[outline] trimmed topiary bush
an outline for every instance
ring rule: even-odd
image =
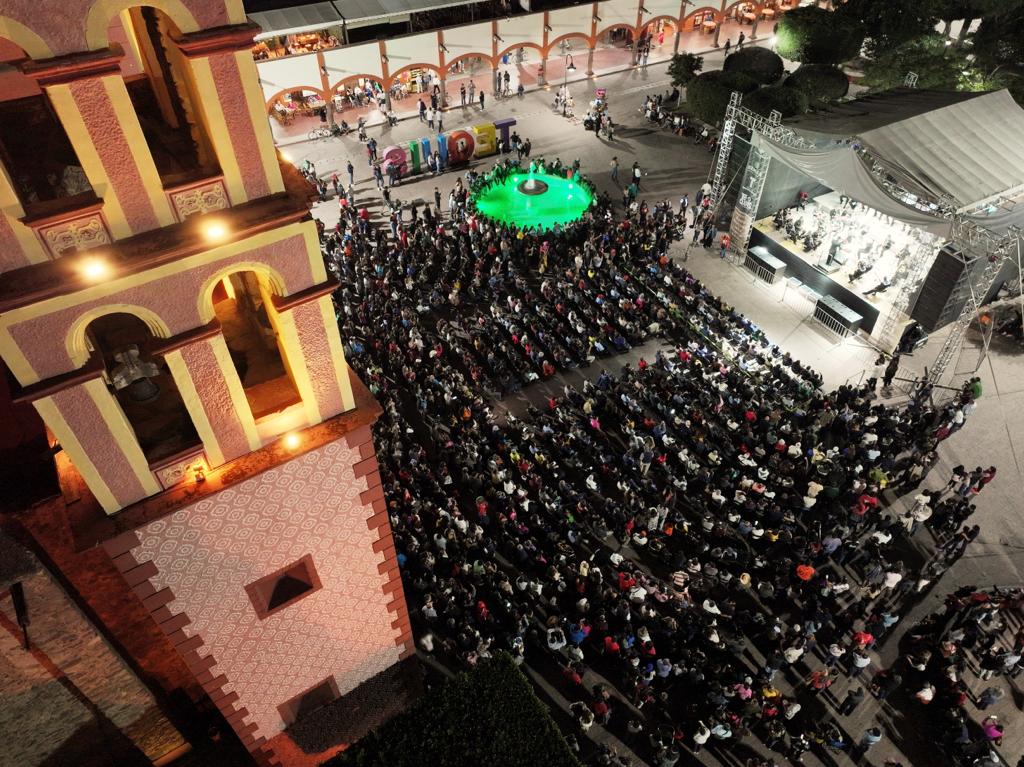
[[[823,106],[838,100],[845,96],[849,90],[849,81],[845,73],[833,66],[820,64],[805,64],[800,67],[785,80],[784,86],[799,90],[806,94],[811,106]]]
[[[777,51],[781,57],[803,63],[840,64],[858,56],[865,38],[865,27],[852,17],[810,6],[797,8],[782,15],[775,30]]]
[[[507,654],[501,653],[491,660],[480,664],[471,672],[459,674],[423,698],[415,705],[337,756],[323,763],[322,767],[422,767],[426,765],[446,765],[450,767],[511,767],[521,765],[544,765],[548,767],[581,767],[545,707],[536,696],[527,680]]]
[[[754,46],[750,46],[733,53],[725,59],[724,70],[728,72],[740,72],[748,75],[758,82],[764,85],[770,85],[775,83],[781,78],[784,71],[783,61],[780,56],[766,48]]]
[[[744,97],[742,104],[753,111],[767,117],[772,110],[778,110],[784,118],[804,114],[808,109],[809,104],[807,95],[799,89],[780,86],[773,86],[759,89]]]
[[[705,73],[694,79],[687,88],[686,96],[688,109],[695,117],[709,124],[716,125],[722,121],[732,92],[737,91],[746,94],[757,89],[759,83],[750,76],[741,72],[729,72],[718,70]]]

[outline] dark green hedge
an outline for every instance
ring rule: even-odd
[[[781,86],[773,86],[760,89],[744,97],[742,104],[753,111],[767,117],[772,110],[778,110],[784,118],[805,113],[808,109],[808,99],[805,93],[798,89]]]
[[[458,675],[377,730],[365,737],[343,753],[323,763],[322,767],[506,767],[581,767],[544,706],[537,698],[527,680],[508,655],[500,654],[471,672]]]
[[[724,68],[726,72],[740,72],[750,76],[758,82],[765,85],[770,85],[775,83],[781,78],[784,71],[784,66],[782,58],[767,48],[750,46],[733,53],[725,59]]]
[[[687,88],[686,97],[689,111],[700,120],[715,125],[719,124],[723,119],[732,91],[739,91],[745,95],[758,87],[758,82],[743,72],[728,72],[717,70],[702,74],[692,81]]]
[[[812,6],[805,6],[797,8],[782,15],[776,28],[776,49],[783,58],[803,63],[838,64],[851,60],[859,55],[865,36],[864,26],[853,18]]]
[[[824,106],[845,96],[849,89],[849,81],[845,73],[833,66],[818,64],[804,64],[786,79],[784,86],[798,89],[807,95],[811,106]]]

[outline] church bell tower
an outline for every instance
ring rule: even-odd
[[[194,705],[216,708],[260,764],[277,761],[266,742],[306,711],[353,689],[412,653],[411,633],[371,433],[380,408],[346,363],[332,299],[335,284],[325,270],[310,209],[312,189],[274,150],[250,46],[259,29],[247,21],[240,0],[39,0],[0,6],[0,296],[0,355],[10,374],[12,405],[31,405],[40,416],[61,491],[46,501],[10,511],[69,589],[134,665],[169,694],[183,690]]]

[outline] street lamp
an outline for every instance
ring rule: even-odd
[[[567,53],[565,56],[565,63],[563,83],[562,106],[562,114],[564,118],[567,114],[566,109],[568,96],[567,83],[567,77],[569,72],[574,72],[576,69],[574,65],[572,55]]]

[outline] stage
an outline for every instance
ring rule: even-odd
[[[785,264],[785,279],[799,281],[807,293],[823,297],[829,296],[862,317],[857,329],[868,335],[881,328],[880,322],[892,309],[912,257],[917,256],[920,233],[914,227],[842,197],[837,192],[829,192],[807,202],[802,209],[794,206],[776,215],[756,221],[751,234],[749,249],[763,248],[769,256]],[[775,224],[783,213],[786,219],[781,229]]]

